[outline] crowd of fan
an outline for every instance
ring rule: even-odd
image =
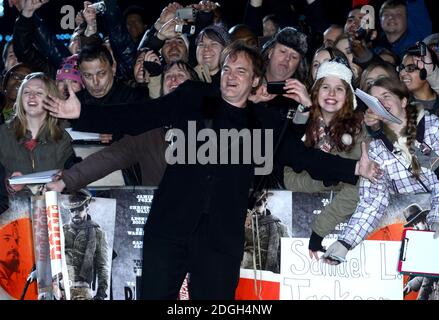
[[[82,104],[101,105],[103,114],[107,105],[147,101],[166,95],[187,80],[203,81],[219,88],[221,79],[221,52],[232,43],[240,41],[260,52],[264,60],[264,76],[252,99],[278,112],[284,118],[291,109],[298,110],[288,129],[301,136],[306,146],[355,160],[360,159],[362,141],[371,141],[368,155],[382,167],[384,174],[377,182],[360,179],[356,186],[342,183],[330,186],[313,179],[307,172],[295,172],[292,168],[275,166],[272,175],[261,183],[266,187],[305,192],[337,191],[337,196],[313,222],[310,249],[313,255],[322,250],[321,241],[337,224],[350,218],[348,226],[333,250],[341,257],[374,230],[385,211],[390,193],[431,192],[432,206],[428,221],[433,231],[439,232],[439,181],[436,175],[439,150],[439,97],[439,34],[432,34],[431,20],[423,0],[411,1],[387,0],[377,9],[377,29],[362,28],[365,14],[360,7],[352,7],[344,25],[322,25],[320,0],[307,1],[307,25],[283,25],[274,14],[263,15],[262,0],[249,0],[242,24],[227,26],[222,22],[221,8],[217,3],[206,1],[191,5],[195,16],[185,19],[179,15],[183,6],[173,1],[164,8],[154,24],[148,27],[143,21],[145,9],[133,6],[122,14],[116,0],[105,0],[106,10],[100,14],[88,1],[76,18],[76,27],[68,47],[59,42],[36,12],[47,1],[21,1],[20,14],[14,25],[13,39],[4,48],[3,57],[5,68],[2,75],[2,98],[0,140],[0,161],[4,168],[4,180],[11,176],[53,169],[64,169],[62,176],[51,188],[69,191],[77,190],[117,169],[123,169],[127,185],[158,186],[166,166],[164,152],[172,138],[166,128],[158,128],[134,137],[120,132],[101,133],[101,142],[110,146],[81,162],[75,155],[70,138],[64,129],[75,123],[53,117],[44,107],[44,98],[65,99],[75,93]],[[403,120],[401,124],[390,123],[375,114],[355,97],[354,88],[358,88],[378,98],[388,111]],[[266,87],[271,82],[284,82],[282,94],[272,94]],[[10,186],[6,181],[4,197],[21,190],[23,186]],[[106,38],[100,36],[101,27],[108,31]],[[102,26],[97,23],[97,14],[102,15]]]

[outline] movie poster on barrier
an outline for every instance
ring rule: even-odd
[[[142,248],[143,248],[144,225],[147,220],[156,188],[152,187],[124,187],[97,191],[98,196],[116,199],[117,207],[114,249],[114,253],[112,275],[112,300],[134,300],[138,299],[139,287],[141,279],[143,258]],[[189,300],[188,284],[189,278],[187,275],[181,287],[178,298],[180,300]]]
[[[19,196],[10,196],[9,203],[9,209],[0,215],[0,300],[16,300],[20,299],[31,300],[36,300],[38,295],[36,281],[27,285],[27,281],[34,269],[34,259],[32,235],[32,227],[30,215],[30,195]]]
[[[112,267],[112,298],[115,300],[136,300],[137,290],[137,284],[141,278],[142,264],[143,228],[148,217],[155,189],[151,188],[141,187],[132,188],[132,187],[113,189],[98,192],[99,197],[107,197],[116,199],[117,208],[116,211],[116,225],[114,233],[115,238],[114,247],[114,257]]]
[[[322,260],[310,259],[308,251],[308,238],[282,238],[281,282],[280,287],[280,300],[401,300],[403,296],[402,292],[403,282],[402,277],[397,271],[400,243],[393,241],[365,241],[348,253],[346,262],[336,265],[325,264]],[[323,243],[328,246],[333,240]]]
[[[63,236],[62,247],[62,261],[67,270],[67,276],[63,271],[63,279],[64,289],[69,290],[67,297],[72,300],[109,300],[111,280],[113,249],[116,209],[116,200],[103,198],[91,197],[87,194],[80,194],[76,193],[72,195],[58,195],[58,205],[61,216]]]
[[[310,193],[300,193],[288,191],[269,191],[267,199],[266,207],[271,214],[279,218],[281,223],[287,226],[289,237],[302,238],[308,238],[311,234],[311,230],[310,226],[312,222],[336,196],[336,192]],[[390,195],[390,202],[385,214],[376,229],[368,238],[375,240],[391,240],[399,243],[402,233],[403,227],[406,222],[403,212],[406,208],[412,204],[417,204],[422,208],[427,210],[430,206],[430,194],[417,194],[415,195]],[[247,277],[242,277],[238,289],[240,299],[252,299],[256,298],[254,291],[253,285],[245,285],[251,289],[246,291],[244,284],[249,283],[254,278],[253,273],[253,246],[248,246],[246,241],[243,263],[247,261],[248,263],[245,269],[241,269],[241,273],[245,274]],[[325,237],[325,243],[334,241],[347,224],[347,220],[338,224],[330,234]],[[262,282],[272,293],[276,282]],[[256,259],[257,270],[266,270],[262,262],[263,267],[259,268],[258,260]],[[416,300],[417,294],[411,293]],[[267,288],[262,288],[266,290],[263,294],[268,293]],[[247,233],[246,239],[250,238]],[[401,292],[402,288],[397,290]],[[261,256],[264,257],[263,251]],[[271,294],[270,297],[276,296]]]

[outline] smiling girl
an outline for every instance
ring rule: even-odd
[[[56,97],[60,97],[55,82],[42,73],[30,73],[23,81],[18,91],[15,107],[15,117],[8,123],[0,126],[0,162],[4,165],[7,176],[14,175],[28,174],[34,172],[56,169],[63,169],[68,159],[69,160],[74,156],[70,138],[60,125],[60,121],[56,118],[50,116],[43,106],[43,101],[48,94]]]
[[[311,101],[306,105],[312,105],[304,139],[306,146],[317,148],[325,152],[352,159],[359,159],[361,154],[361,142],[366,140],[367,134],[362,125],[362,113],[355,112],[356,101],[351,82],[354,74],[346,64],[335,61],[321,63],[318,69],[315,82],[311,92]],[[311,226],[312,232],[309,247],[311,257],[318,258],[317,251],[323,251],[322,240],[327,235],[340,223],[345,221],[355,210],[358,200],[358,186],[343,184],[327,187],[320,181],[314,180],[305,172],[297,173],[287,166],[284,171],[284,182],[287,189],[297,192],[312,192],[338,191],[336,196],[313,221]],[[302,96],[301,101],[307,101],[304,92],[291,88],[287,91],[293,99],[298,95]]]
[[[439,118],[424,112],[422,106],[409,103],[409,91],[403,83],[387,78],[382,78],[373,83],[369,93],[378,99],[386,109],[401,120],[400,124],[384,120],[384,129],[376,139],[371,142],[369,149],[369,157],[378,163],[383,171],[383,175],[378,180],[376,184],[360,179],[360,201],[346,228],[336,242],[330,246],[324,256],[335,255],[344,259],[348,250],[352,249],[365,239],[367,235],[375,229],[386,212],[390,194],[431,193],[431,209],[427,216],[427,222],[431,230],[435,231],[434,238],[439,237],[439,181],[436,172],[438,172],[439,136]]]

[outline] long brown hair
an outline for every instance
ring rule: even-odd
[[[335,115],[329,124],[329,132],[328,134],[338,151],[345,151],[349,152],[355,144],[355,138],[361,131],[363,117],[362,113],[354,111],[353,104],[353,94],[349,85],[343,80],[341,80],[346,91],[346,100],[342,107]],[[323,116],[318,101],[318,94],[325,78],[321,78],[315,82],[311,92],[312,107],[310,113],[310,117],[305,134],[305,145],[309,147],[314,147],[318,142],[318,138],[315,133],[319,130],[319,119]],[[347,145],[342,142],[342,138],[343,134],[350,134],[353,140],[351,144]]]
[[[41,80],[45,85],[46,89],[46,93],[54,97],[61,98],[54,80],[53,80],[41,72],[28,74],[20,86],[17,95],[17,99],[15,105],[15,116],[11,122],[11,126],[15,133],[17,140],[24,138],[28,129],[26,114],[23,104],[23,91],[29,81],[35,79]],[[56,118],[47,113],[44,123],[40,128],[37,136],[47,128],[51,139],[56,142],[60,140],[63,136],[63,129],[60,127],[58,118]]]
[[[418,111],[416,104],[412,103],[409,104],[410,94],[409,90],[403,82],[395,80],[391,78],[380,78],[369,88],[369,93],[373,87],[379,87],[384,88],[397,96],[401,100],[406,99],[408,104],[405,109],[407,121],[406,127],[402,129],[401,134],[407,138],[406,145],[411,156],[411,171],[413,175],[418,177],[421,171],[421,166],[415,155],[414,142],[416,140]],[[384,132],[389,139],[393,142],[397,140],[397,135],[384,124]]]

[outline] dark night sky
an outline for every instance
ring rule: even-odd
[[[63,32],[60,26],[61,19],[64,15],[60,13],[60,8],[64,5],[72,5],[76,10],[83,9],[83,0],[51,0],[48,4],[44,5],[38,12],[39,15],[49,21],[51,27],[59,33]],[[150,24],[156,20],[161,11],[170,1],[156,0],[124,0],[122,1],[118,1],[120,7],[123,9],[132,4],[137,4],[147,9],[149,21]],[[223,0],[220,1],[228,19],[237,23],[241,21],[247,0]],[[1,34],[11,34],[14,21],[18,14],[16,8],[10,9],[7,4],[7,0],[4,0],[5,4],[5,16],[0,19],[0,26]],[[182,4],[187,4],[197,2],[188,0],[177,1]]]

